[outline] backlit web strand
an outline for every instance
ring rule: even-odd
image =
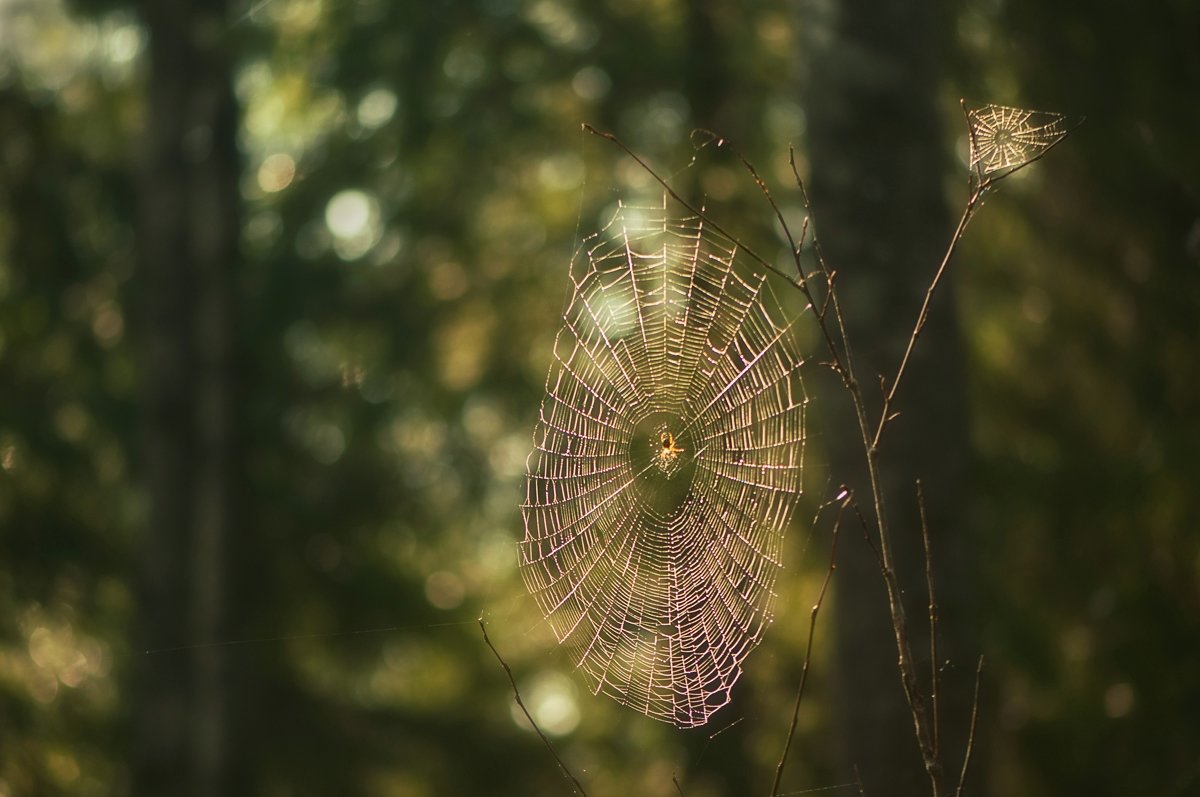
[[[763,273],[742,263],[733,244],[705,229],[702,219],[669,217],[665,204],[657,209],[620,206],[612,222],[592,240],[558,334],[529,464],[520,559],[523,578],[558,639],[567,647],[592,688],[657,719],[685,727],[701,725],[726,702],[747,654],[757,645],[770,619],[782,539],[802,486],[805,391],[800,376],[801,360],[790,327]]]
[[[1057,113],[1034,111],[998,105],[989,105],[968,111],[971,166],[983,174],[1019,166],[1032,160],[1064,137],[1069,132],[1065,116]]]

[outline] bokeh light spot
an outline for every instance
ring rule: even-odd
[[[576,697],[575,685],[565,676],[559,673],[546,672],[540,675],[527,690],[521,690],[527,693],[527,701],[530,713],[543,732],[552,736],[563,736],[573,731],[580,722],[580,712]],[[514,702],[511,709],[514,723],[525,730],[532,730],[520,709]]]
[[[6,471],[11,471],[15,470],[18,464],[18,451],[16,445],[11,443],[0,446],[0,468]]]
[[[399,103],[396,94],[388,89],[380,87],[372,90],[365,94],[359,102],[356,111],[356,117],[359,124],[368,129],[375,129],[387,123],[393,116]]]
[[[77,781],[81,773],[78,762],[72,754],[62,750],[51,750],[46,755],[46,768],[52,779],[60,786],[66,786]]]
[[[98,307],[92,322],[92,330],[99,343],[106,348],[110,348],[120,342],[123,336],[124,328],[124,322],[122,313],[116,303],[112,301],[105,301]]]
[[[292,156],[286,153],[275,153],[264,159],[257,173],[257,181],[261,190],[267,193],[273,193],[283,190],[291,184],[295,176],[296,165]]]
[[[1126,682],[1120,682],[1110,685],[1106,690],[1104,696],[1104,705],[1105,713],[1109,718],[1118,719],[1128,715],[1135,705],[1136,695],[1132,685]]]
[[[478,81],[486,73],[487,63],[481,54],[476,49],[460,46],[452,50],[447,56],[443,64],[443,70],[447,77],[461,85],[468,86]]]
[[[334,251],[344,260],[354,260],[366,254],[379,240],[382,234],[381,214],[378,202],[374,197],[360,190],[348,189],[335,194],[327,204],[325,212],[325,225],[334,238],[333,243]]]
[[[321,464],[330,465],[339,460],[345,450],[346,444],[344,435],[339,427],[331,423],[318,424],[312,431],[309,441],[312,454],[315,460]]]
[[[585,171],[582,159],[572,153],[563,153],[544,158],[540,162],[538,168],[538,177],[543,186],[549,189],[558,191],[575,190],[582,184]]]
[[[451,610],[462,604],[466,593],[465,585],[460,577],[450,571],[436,571],[427,577],[425,585],[425,594],[430,604],[441,610]]]
[[[608,74],[597,66],[585,66],[574,75],[571,85],[575,93],[584,100],[596,101],[604,97],[610,90],[612,81]]]
[[[64,441],[72,443],[79,443],[88,431],[90,418],[82,406],[78,404],[69,404],[60,408],[55,414],[54,419],[56,431]]]
[[[350,238],[360,234],[369,223],[371,210],[371,201],[364,192],[356,190],[347,190],[338,193],[327,204],[325,215],[326,224],[332,234],[341,238]]]

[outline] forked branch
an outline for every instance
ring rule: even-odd
[[[800,709],[804,694],[812,653],[817,619],[836,566],[837,541],[843,513],[852,500],[852,496],[844,488],[838,496],[839,508],[833,525],[829,564],[816,601],[811,609],[809,633],[790,725],[782,753],[778,762],[770,797],[777,797],[790,748],[798,723]]]
[[[515,702],[525,717],[555,760],[563,774],[573,785],[575,793],[583,797],[587,797],[586,791],[561,758],[552,744],[540,728],[528,710],[524,703],[514,676],[512,670],[489,638],[483,618],[479,617],[478,622],[484,641],[490,649],[505,671],[510,682]]]
[[[1077,125],[1066,126],[1060,114],[1038,114],[989,106],[979,112],[969,112],[963,102],[971,144],[972,162],[968,180],[968,197],[955,230],[928,287],[897,370],[890,380],[876,422],[870,423],[861,387],[854,375],[849,342],[831,272],[814,240],[814,247],[819,271],[826,276],[837,334],[827,328],[828,314],[818,312],[815,317],[835,361],[844,364],[843,376],[860,429],[874,506],[874,517],[881,571],[888,595],[902,685],[934,797],[940,796],[942,770],[939,726],[936,610],[929,543],[922,496],[920,503],[922,530],[926,554],[926,575],[930,606],[932,672],[930,690],[931,710],[926,706],[913,663],[907,620],[893,563],[892,548],[879,468],[879,451],[885,427],[896,417],[893,406],[909,362],[928,317],[930,306],[968,225],[981,206],[984,195],[999,182],[1042,158],[1065,138]],[[980,160],[984,151],[975,122],[984,118],[1000,120],[988,131],[1011,148],[1015,143],[1029,147],[1023,158],[1018,150],[1006,151],[996,166]],[[791,166],[809,218],[814,213],[803,182],[792,154]],[[977,713],[978,677],[977,672],[976,705],[972,712],[972,730],[959,787],[960,793],[969,758]],[[1052,123],[1033,128],[1029,120],[1035,116],[1053,117]],[[797,271],[804,275],[798,247],[792,246]],[[842,342],[841,350],[831,342],[836,338]],[[768,193],[763,190],[769,203],[776,205]]]
[[[919,494],[929,607],[931,673],[927,704],[914,663],[907,619],[896,574],[879,461],[884,431],[897,415],[893,407],[938,290],[967,227],[981,206],[984,195],[1001,181],[1041,159],[1078,125],[1067,125],[1063,116],[992,106],[969,112],[963,103],[972,148],[965,206],[937,268],[933,273],[895,373],[886,381],[882,405],[877,415],[870,413],[860,384],[855,374],[851,348],[834,278],[836,273],[828,266],[815,235],[809,240],[809,222],[814,212],[792,150],[790,164],[806,213],[799,240],[792,233],[785,217],[758,171],[723,139],[713,136],[709,139],[736,155],[768,202],[789,244],[796,274],[783,273],[681,196],[672,186],[615,136],[584,124],[586,130],[615,144],[647,171],[672,198],[738,246],[757,263],[798,289],[808,302],[831,359],[831,367],[840,376],[848,394],[861,437],[871,495],[872,516],[869,522],[849,497],[843,504],[859,514],[872,549],[877,555],[888,598],[902,687],[934,797],[942,795],[942,755],[940,739],[937,609],[933,586],[932,562],[923,496]],[[832,560],[819,598],[811,613],[809,640],[791,726],[777,769],[772,794],[776,796],[795,728],[806,677],[817,615],[834,567]],[[972,752],[977,714],[981,662],[976,674],[975,704],[972,710],[970,734],[956,793],[960,797]],[[814,273],[806,273],[802,260],[803,248],[808,243],[817,263]],[[822,282],[825,292],[821,297],[814,295],[813,282]]]

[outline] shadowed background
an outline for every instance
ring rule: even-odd
[[[1088,115],[1088,123],[1045,160],[1005,184],[971,225],[900,402],[903,413],[884,456],[900,548],[915,542],[911,479],[926,480],[948,667],[943,735],[953,763],[962,749],[975,656],[988,657],[970,794],[1188,794],[1200,787],[1200,501],[1197,497],[1200,315],[1200,56],[1196,5],[1166,1],[1130,15],[1096,3],[968,2],[914,10],[898,2],[480,0],[476,2],[0,0],[0,795],[569,795],[552,759],[513,710],[510,687],[474,624],[482,613],[532,712],[591,794],[674,795],[673,773],[689,797],[767,793],[787,726],[813,603],[829,552],[828,516],[812,531],[814,507],[841,483],[859,484],[857,449],[833,380],[813,366],[807,497],[786,543],[775,618],[727,706],[705,729],[683,733],[587,693],[521,585],[516,566],[524,469],[574,250],[618,197],[648,192],[652,183],[618,148],[580,131],[581,121],[615,133],[756,244],[784,255],[767,206],[735,161],[706,150],[691,169],[693,127],[715,129],[755,162],[791,219],[800,213],[786,158],[793,143],[816,206],[815,228],[840,276],[864,383],[893,368],[964,196],[966,140],[958,98]],[[927,794],[899,685],[881,581],[861,538],[845,534],[783,791],[853,794],[856,766],[868,795]],[[900,551],[910,617],[919,625],[925,606],[921,561]]]

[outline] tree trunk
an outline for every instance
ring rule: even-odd
[[[894,376],[924,294],[952,231],[942,191],[944,149],[936,107],[939,30],[934,6],[890,0],[845,0],[826,9],[833,15],[821,36],[811,37],[806,104],[814,222],[826,256],[836,272],[859,381],[875,419],[881,403],[880,375]],[[899,582],[904,596],[919,676],[925,689],[929,681],[928,627],[921,536],[913,480],[923,480],[941,615],[939,659],[953,661],[942,709],[947,768],[957,772],[968,715],[975,649],[968,620],[972,584],[966,474],[968,442],[962,345],[953,309],[952,284],[944,284],[893,407],[903,413],[887,430],[881,445],[883,483]],[[867,794],[899,795],[929,793],[911,717],[903,697],[885,588],[876,555],[853,533],[840,548],[836,588],[836,653],[842,766],[857,766]],[[847,411],[828,413],[837,435],[830,454],[834,479],[852,486],[865,513],[871,505],[862,447]],[[845,405],[844,397],[829,395],[824,405]]]
[[[233,275],[238,236],[236,113],[225,46],[225,3],[182,0],[150,0],[143,5],[150,36],[150,77],[145,155],[140,178],[140,229],[141,276],[144,290],[145,481],[150,511],[139,588],[141,642],[146,649],[184,643],[188,649],[147,656],[135,684],[134,737],[134,793],[141,795],[219,795],[228,793],[227,693],[222,650],[211,645],[224,638],[226,552],[233,516],[231,464],[235,437],[232,424]]]

